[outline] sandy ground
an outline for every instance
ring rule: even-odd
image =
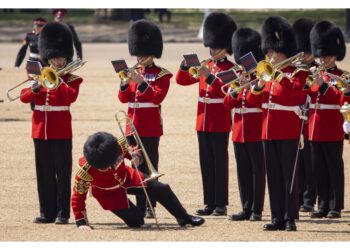
[[[331,220],[321,219],[312,220],[305,214],[300,214],[300,219],[297,223],[298,232],[263,232],[262,225],[270,220],[269,198],[266,191],[263,222],[231,222],[225,217],[206,217],[206,224],[197,228],[180,228],[163,207],[157,206],[157,213],[161,229],[155,228],[154,220],[146,219],[146,226],[140,229],[129,229],[114,215],[103,210],[92,197],[87,200],[88,215],[91,223],[97,229],[91,232],[78,231],[72,218],[69,225],[64,226],[54,225],[38,225],[32,223],[33,218],[38,215],[38,202],[34,161],[33,143],[31,137],[31,113],[28,105],[24,105],[18,101],[10,103],[6,97],[7,89],[25,79],[25,71],[23,66],[17,72],[13,67],[16,54],[19,48],[19,44],[0,44],[0,64],[1,70],[0,99],[4,99],[4,103],[0,103],[0,155],[1,159],[0,170],[0,241],[348,241],[350,237],[350,226],[346,223],[350,222],[350,146],[346,143],[344,147],[344,154],[346,181],[345,186],[345,208],[340,219]],[[165,133],[160,142],[160,172],[166,175],[160,178],[162,182],[169,183],[187,210],[192,213],[203,205],[202,188],[198,157],[198,147],[195,130],[197,86],[183,87],[177,85],[173,76],[168,95],[162,106]],[[78,100],[72,106],[74,141],[73,154],[75,167],[78,159],[82,154],[82,146],[88,135],[98,131],[106,131],[119,134],[114,117],[115,112],[121,109],[126,110],[126,106],[119,103],[116,96],[119,81],[109,61],[123,57],[132,66],[136,61],[129,56],[126,44],[84,44],[84,55],[88,63],[78,72],[84,79]],[[178,44],[165,44],[163,56],[157,63],[175,73],[184,53],[194,51],[198,53],[200,59],[205,59],[208,55],[202,44]],[[232,143],[230,143],[229,196],[228,214],[237,213],[241,208],[239,197],[235,164]],[[344,68],[350,71],[350,64],[339,64]],[[345,62],[349,63],[350,56],[348,52]]]

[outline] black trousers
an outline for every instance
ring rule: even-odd
[[[148,194],[151,199],[155,200],[165,207],[169,213],[173,215],[177,219],[187,219],[189,215],[176,196],[168,184],[164,184],[156,180],[152,180],[147,182],[146,190]],[[144,224],[144,214],[145,212],[144,207],[136,206],[129,200],[130,207],[126,209],[116,210],[112,212],[119,217],[130,227],[138,227]],[[131,188],[127,190],[129,194],[134,194],[141,197],[145,201],[146,199],[143,188]]]
[[[237,166],[237,173],[240,196],[243,210],[260,214],[263,210],[265,190],[265,170],[263,148],[261,140],[260,142],[253,142],[241,143],[233,142],[234,150]]]
[[[140,137],[142,143],[147,153],[154,168],[158,171],[159,153],[158,149],[159,147],[160,137]],[[138,168],[138,170],[149,175],[150,175],[145,158],[144,158],[142,163]],[[136,195],[136,201],[138,206],[143,206],[145,207],[149,205],[144,202],[143,198],[138,195]],[[129,143],[133,145],[135,145],[135,143],[134,138],[130,137],[128,137]],[[156,207],[156,200],[152,198],[151,201],[153,207]]]
[[[270,141],[264,140],[263,143],[268,186],[272,219],[283,220],[291,220],[298,219],[298,174],[296,171],[292,193],[290,195],[290,189],[298,146],[298,140],[274,140]]]
[[[34,139],[35,157],[37,181],[37,186],[39,198],[40,210],[40,215],[50,219],[54,219],[57,217],[70,218],[71,181],[72,169],[72,139],[62,140],[46,140]]]
[[[228,205],[228,149],[229,133],[209,132],[197,132],[199,147],[200,164],[202,177],[204,198],[204,204],[208,205],[219,206],[224,206]]]
[[[344,207],[344,165],[342,156],[343,152],[343,141],[329,142],[317,142],[311,141],[312,163],[316,176],[317,180],[318,208],[326,212],[330,210],[335,210],[340,212]]]
[[[316,181],[311,159],[311,150],[310,143],[307,138],[304,138],[304,147],[299,153],[298,169],[299,175],[299,206],[303,205],[309,207],[314,207],[316,200]]]

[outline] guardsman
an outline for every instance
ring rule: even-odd
[[[79,87],[83,80],[78,76],[68,73],[58,76],[60,83],[57,88],[50,90],[44,88],[37,82],[30,87],[24,88],[21,93],[21,102],[28,103],[34,100],[35,106],[32,118],[32,137],[34,142],[37,184],[40,208],[40,216],[34,219],[34,223],[46,223],[67,224],[70,216],[71,181],[72,159],[72,130],[70,106],[77,99],[79,91]],[[43,29],[39,37],[39,41],[38,46],[42,62],[56,70],[63,68],[72,60],[73,54],[73,42],[71,33],[67,27],[59,23],[47,23]]]
[[[230,16],[222,13],[212,13],[205,19],[204,28],[204,46],[210,48],[211,61],[199,68],[198,72],[200,76],[199,78],[193,77],[188,71],[189,68],[185,61],[181,64],[176,77],[176,82],[181,85],[185,86],[194,84],[199,82],[199,95],[198,100],[196,129],[198,138],[200,163],[203,185],[204,202],[205,208],[197,210],[197,215],[210,215],[221,216],[227,214],[228,196],[228,148],[229,134],[231,127],[231,115],[229,110],[224,107],[224,95],[221,90],[223,83],[220,78],[216,76],[219,72],[227,70],[238,66],[227,59],[226,55],[232,55],[231,41],[233,33],[236,29],[236,24]]]
[[[234,107],[234,113],[232,131],[232,137],[237,168],[237,175],[240,195],[242,207],[242,211],[237,214],[230,215],[230,220],[237,221],[243,220],[260,221],[262,217],[265,191],[265,171],[263,150],[261,137],[262,121],[262,114],[260,98],[256,98],[251,89],[251,85],[249,85],[237,92],[233,90],[231,93],[224,98],[224,105],[230,110]],[[232,49],[236,63],[242,64],[240,59],[248,53],[252,53],[256,61],[260,61],[265,58],[261,50],[261,38],[258,32],[250,28],[239,28],[234,33],[232,39]],[[257,78],[251,73],[249,81]]]
[[[139,227],[144,224],[144,212],[135,206],[127,197],[127,193],[143,195],[147,192],[148,196],[162,204],[177,220],[178,224],[182,226],[190,225],[195,226],[200,226],[205,222],[203,218],[189,215],[180,202],[168,184],[164,184],[156,180],[152,180],[142,183],[147,176],[135,169],[125,165],[124,158],[131,159],[131,156],[119,146],[118,141],[113,135],[105,132],[99,132],[89,136],[84,145],[84,157],[79,159],[79,165],[76,172],[75,181],[72,198],[72,207],[75,218],[75,222],[79,229],[88,230],[92,229],[88,222],[85,200],[90,186],[92,195],[97,200],[104,210],[109,210],[120,218],[130,227]],[[145,185],[145,190],[141,187]]]
[[[328,21],[319,21],[312,29],[310,35],[312,54],[316,57],[320,58],[320,63],[323,69],[315,77],[313,84],[310,89],[309,94],[311,98],[309,126],[309,139],[311,143],[312,161],[313,166],[317,179],[318,205],[318,210],[310,214],[312,218],[341,218],[341,211],[344,207],[344,165],[342,156],[343,152],[343,139],[344,135],[342,127],[343,119],[340,109],[344,102],[350,100],[350,90],[347,89],[343,92],[336,84],[336,80],[327,73],[341,77],[345,73],[336,66],[336,61],[340,61],[344,59],[346,52],[346,48],[343,35],[341,29],[334,24]]]
[[[310,87],[307,83],[304,87],[304,91],[302,92],[301,101],[304,105],[301,107],[304,109],[305,113],[304,121],[302,123],[303,129],[303,147],[300,151],[298,166],[299,178],[299,206],[300,204],[299,212],[313,212],[316,201],[316,184],[314,172],[312,167],[311,158],[311,153],[310,144],[308,138],[308,111],[310,103],[310,98],[307,94]],[[296,37],[297,48],[297,52],[304,52],[302,63],[306,68],[309,68],[318,66],[313,55],[311,51],[310,40],[310,32],[315,23],[312,19],[302,18],[294,21],[293,27]]]
[[[128,77],[131,81],[123,80],[121,82],[118,97],[121,103],[128,103],[128,115],[132,120],[138,132],[147,153],[155,169],[158,170],[159,152],[158,150],[160,138],[163,134],[163,127],[161,113],[161,104],[166,96],[170,85],[170,81],[172,74],[166,69],[156,65],[153,58],[161,58],[163,47],[162,35],[160,29],[152,22],[145,20],[140,20],[133,23],[128,32],[128,45],[130,55],[135,56],[140,67],[135,70],[128,73]],[[148,169],[145,162],[138,168],[141,172],[148,173]],[[146,213],[146,218],[153,218],[152,209],[147,208]],[[137,205],[141,208],[146,210],[146,204],[140,204],[140,200]],[[156,204],[155,200],[151,200],[154,207]],[[137,199],[141,197],[137,196]]]
[[[77,34],[73,25],[69,24],[64,22],[64,18],[67,14],[69,12],[65,9],[55,9],[51,12],[54,16],[54,21],[57,22],[64,24],[66,24],[69,28],[72,34],[74,47],[75,47],[77,57],[82,60],[83,59],[82,50],[82,45]]]
[[[308,74],[308,70],[294,67],[290,62],[280,66],[274,77],[266,82],[261,79],[254,88],[253,94],[261,95],[263,115],[262,136],[270,201],[271,215],[271,223],[264,224],[264,230],[269,231],[281,230],[294,231],[297,229],[294,219],[298,219],[298,198],[297,185],[298,177],[295,173],[296,158],[299,145],[299,141],[301,130],[299,100],[305,84]],[[285,18],[278,16],[274,16],[266,19],[263,24],[262,29],[262,49],[272,66],[282,62],[296,54],[296,41],[293,29]]]
[[[33,24],[34,28],[32,32],[27,33],[26,36],[23,41],[22,46],[19,51],[16,58],[15,64],[15,68],[18,69],[22,63],[25,57],[27,51],[28,45],[29,47],[30,52],[29,56],[29,60],[34,61],[40,61],[40,58],[38,48],[38,38],[41,31],[43,27],[47,22],[46,20],[40,17],[33,19]],[[34,110],[34,103],[32,102],[30,103],[32,111]]]

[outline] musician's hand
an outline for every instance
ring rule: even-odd
[[[136,167],[140,166],[143,162],[143,157],[141,152],[142,151],[138,149],[134,149],[134,150],[131,154],[133,165],[134,163]]]
[[[313,83],[319,86],[321,86],[324,82],[324,80],[322,76],[318,75],[317,74],[314,78],[314,82]]]
[[[350,122],[345,121],[343,124],[343,129],[346,134],[349,134],[350,132]]]
[[[93,227],[92,227],[88,225],[80,225],[78,228],[78,229],[86,231],[90,231],[93,230]]]
[[[207,67],[203,66],[199,68],[198,71],[199,76],[209,77],[208,76],[210,75],[210,71]]]
[[[128,74],[128,78],[129,76],[131,80],[137,84],[141,84],[144,80],[143,76],[139,73],[136,71],[132,71],[134,72],[129,72]]]
[[[30,81],[31,88],[32,92],[37,93],[44,87],[40,84],[39,83],[38,81],[32,80],[34,81]]]

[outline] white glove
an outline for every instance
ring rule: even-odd
[[[350,132],[350,122],[345,121],[343,124],[343,129],[346,134],[349,134]]]
[[[19,70],[19,67],[17,66],[14,68],[17,70]]]

